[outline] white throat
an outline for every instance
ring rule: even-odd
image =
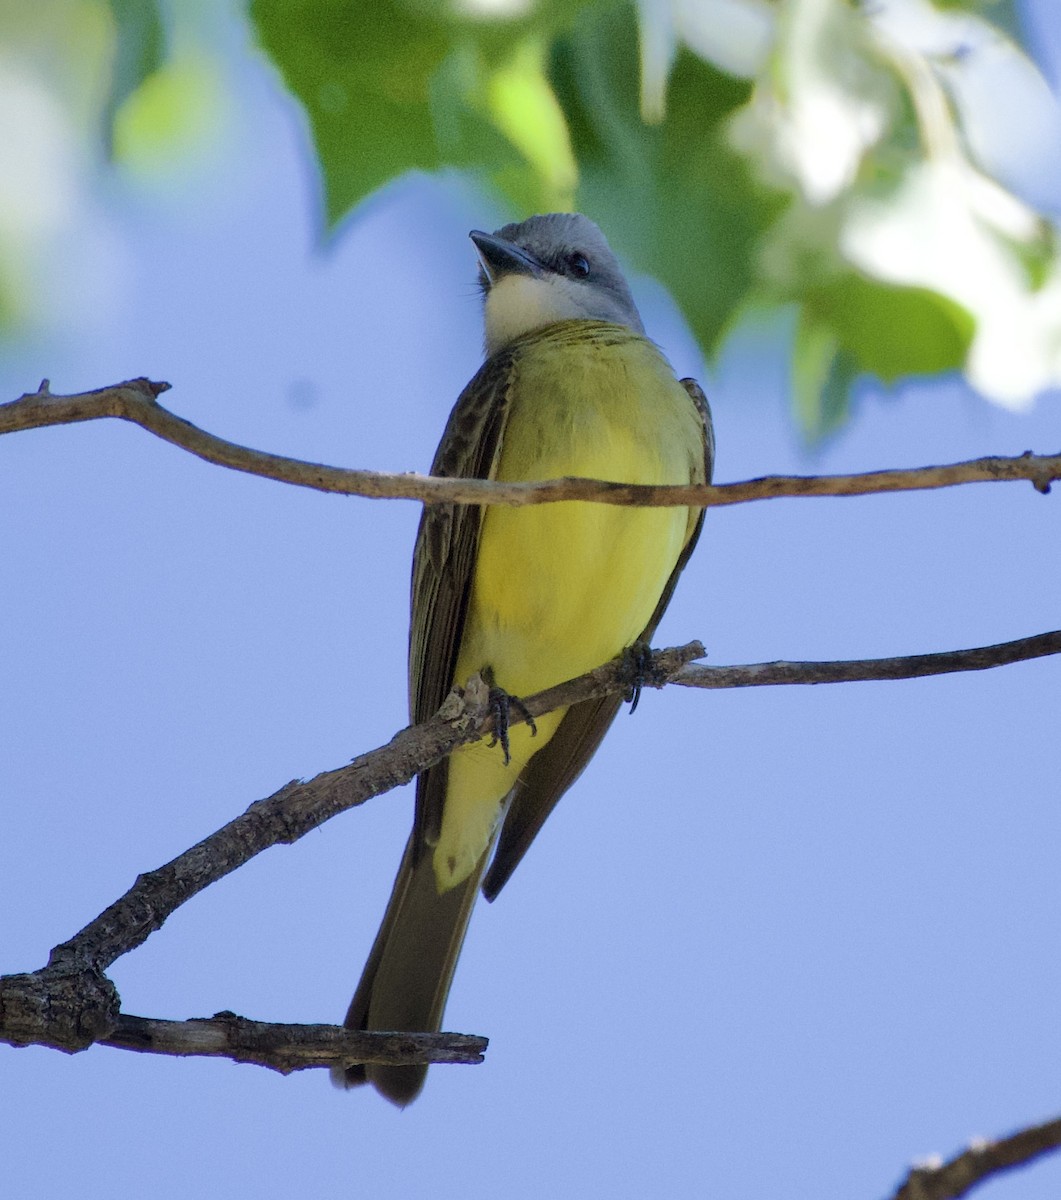
[[[587,318],[593,315],[580,293],[582,286],[563,276],[553,275],[542,277],[512,274],[503,276],[486,293],[484,317],[486,353],[490,356],[519,336],[551,324],[568,319]]]

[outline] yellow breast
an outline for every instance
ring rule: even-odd
[[[459,669],[492,665],[499,685],[517,694],[528,694],[594,667],[627,647],[645,627],[680,554],[694,519],[687,508],[645,509],[576,502],[521,508],[490,508],[485,515]],[[703,441],[696,409],[658,349],[646,339],[620,327],[573,321],[532,342],[519,362],[496,473],[499,480],[526,481],[573,475],[636,483],[687,483],[703,474]]]
[[[694,524],[697,514],[685,507],[640,509],[580,501],[519,508],[489,507],[483,519],[469,605],[454,682],[461,686],[474,673],[490,667],[497,684],[515,696],[528,695],[584,672],[612,658],[637,639],[651,617]],[[580,321],[565,323],[527,339],[518,362],[496,470],[498,480],[527,481],[576,476],[645,484],[684,483],[703,479],[703,437],[699,414],[662,354],[649,340],[619,326]],[[505,766],[498,751],[479,744],[453,754],[442,834],[434,859],[441,887],[466,875],[488,842],[502,800],[533,753],[546,744],[563,715],[561,711],[539,722],[539,736],[532,739],[524,727],[513,729],[511,764]]]

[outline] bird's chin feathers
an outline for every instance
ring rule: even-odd
[[[498,280],[486,293],[484,310],[485,345],[487,356],[492,355],[516,338],[537,329],[562,321],[574,319],[589,319],[611,321],[620,324],[630,323],[618,304],[580,281],[563,276],[550,274],[545,276],[507,275]]]

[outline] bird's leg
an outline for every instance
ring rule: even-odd
[[[623,657],[630,679],[623,697],[630,705],[630,714],[636,711],[644,685],[648,682],[649,669],[652,664],[652,650],[649,644],[641,640],[623,650]]]
[[[495,684],[492,668],[486,666],[481,673],[489,688],[489,703],[494,719],[494,732],[490,743],[491,747],[500,743],[504,757],[504,765],[508,765],[511,759],[510,752],[509,731],[513,715],[527,723],[532,736],[536,736],[537,728],[533,717],[520,699]]]

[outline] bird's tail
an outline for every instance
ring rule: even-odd
[[[350,1029],[433,1033],[439,1030],[448,993],[491,846],[466,880],[441,895],[438,891],[430,849],[414,854],[415,831],[406,847],[385,915],[343,1024]],[[392,1102],[403,1107],[416,1098],[425,1080],[427,1066],[388,1066],[368,1064],[333,1068],[332,1078],[339,1086],[350,1087],[369,1082]]]

